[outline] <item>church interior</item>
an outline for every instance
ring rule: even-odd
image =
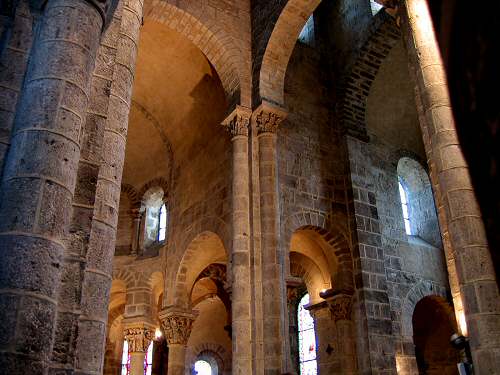
[[[451,0],[4,0],[0,4],[0,374],[21,375],[473,375],[500,375],[500,180],[500,113],[496,91],[500,81],[499,35],[494,17],[500,13],[500,4],[479,6]]]

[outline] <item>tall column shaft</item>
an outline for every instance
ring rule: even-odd
[[[232,332],[233,347],[232,358],[232,374],[253,374],[252,345],[252,306],[251,275],[250,232],[250,192],[249,149],[248,128],[251,114],[251,110],[239,107],[223,122],[232,136],[233,156],[233,181],[232,185],[233,221],[233,244],[231,256],[232,284],[231,290]]]
[[[449,238],[456,255],[455,260],[474,361],[476,374],[494,374],[500,367],[500,297],[482,219],[471,184],[467,166],[459,144],[450,103],[445,72],[435,37],[432,22],[426,0],[406,0],[401,2],[402,27],[410,61],[410,70],[414,71],[418,91],[421,98],[426,123],[421,123],[423,133],[427,133],[428,139],[424,143],[427,153],[432,159],[429,164],[434,165],[437,181],[433,181],[434,187],[439,189],[448,225]]]
[[[134,352],[130,354],[130,375],[144,375],[144,365],[145,353],[143,352]]]
[[[168,355],[168,375],[185,375],[185,364],[186,346],[182,344],[169,344],[168,347],[169,350]]]
[[[185,375],[185,370],[186,348],[194,321],[196,317],[193,313],[179,310],[172,307],[164,310],[160,313],[160,318],[162,326],[168,345],[169,350],[168,357],[168,375]]]
[[[279,374],[282,368],[284,335],[287,335],[288,328],[281,323],[284,318],[283,303],[285,288],[281,262],[283,258],[280,254],[279,247],[279,216],[277,154],[277,128],[286,115],[277,109],[263,104],[256,111],[254,115],[257,123],[259,152],[259,179],[261,226],[261,238],[262,304],[263,328],[264,373],[273,374]]]
[[[101,15],[94,5],[80,0],[54,0],[47,3],[33,46],[23,91],[19,100],[13,132],[2,181],[0,205],[0,300],[0,322],[5,329],[1,329],[0,360],[4,373],[42,373],[47,369],[52,349],[56,316],[57,296],[60,285],[62,257],[64,252],[63,240],[67,233],[79,159],[82,128],[87,106],[90,80],[103,22]]]

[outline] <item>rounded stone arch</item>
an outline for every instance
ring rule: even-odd
[[[401,34],[393,17],[382,11],[377,13],[373,18],[371,29],[371,35],[360,50],[361,52],[342,80],[339,91],[339,103],[337,108],[338,116],[343,127],[349,132],[354,135],[362,137],[367,137],[366,124],[366,113],[367,101],[371,87],[373,83],[381,65],[391,50],[401,38]]]
[[[351,248],[346,228],[343,225],[344,221],[339,215],[329,216],[315,212],[304,211],[289,216],[284,222],[282,228],[283,247],[284,251],[286,275],[291,275],[290,270],[290,254],[292,242],[292,236],[299,232],[306,232],[313,233],[322,248],[330,250],[324,252],[329,262],[330,275],[332,278],[332,287],[337,287],[345,289],[354,290],[353,273],[353,262]]]
[[[203,360],[208,357],[212,357],[217,363],[218,375],[231,374],[231,368],[232,360],[231,353],[219,344],[209,342],[198,345],[193,348],[188,348],[186,355],[186,368],[192,368],[197,360]]]
[[[163,198],[164,202],[168,199],[169,189],[170,191],[170,186],[168,180],[163,177],[158,177],[149,181],[142,186],[138,193],[138,197],[139,195],[141,202],[144,198],[144,195],[151,189],[157,187],[162,189],[164,194]]]
[[[141,196],[137,190],[132,185],[128,184],[123,184],[122,182],[121,189],[121,194],[122,194],[126,195],[130,203],[132,209],[133,208],[139,208],[141,204]]]
[[[453,308],[447,303],[446,289],[429,281],[420,281],[411,288],[406,295],[402,303],[401,320],[401,335],[404,341],[409,342],[413,342],[413,314],[417,303],[426,297],[439,298],[440,303],[444,303],[454,316]]]
[[[197,235],[189,237],[191,241],[183,247],[185,249],[180,260],[171,271],[171,279],[166,281],[170,284],[165,289],[173,292],[166,294],[165,303],[166,306],[177,306],[186,309],[190,308],[190,294],[199,274],[209,265],[213,263],[228,263],[229,255],[228,251],[221,237],[216,232],[208,230],[202,230]]]
[[[297,252],[290,252],[290,275],[296,278],[299,278],[303,281],[310,296],[312,303],[319,302],[319,294],[322,290],[331,288],[331,284],[329,275],[325,275],[318,265],[310,258],[307,256]]]
[[[265,49],[260,70],[259,83],[259,90],[260,100],[270,102],[278,105],[284,108],[284,89],[285,77],[288,64],[300,32],[311,15],[322,0],[288,0],[285,5],[278,18]]]
[[[178,1],[170,0],[163,1],[159,0],[153,0],[150,8],[145,11],[145,20],[151,19],[156,22],[163,24],[184,36],[200,49],[214,67],[218,74],[224,89],[229,107],[228,114],[235,105],[240,103],[241,92],[250,92],[249,79],[243,79],[244,64],[241,57],[241,51],[234,43],[233,39],[209,16],[209,12],[194,14],[193,10],[184,9],[179,6]]]

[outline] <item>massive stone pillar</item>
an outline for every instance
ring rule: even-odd
[[[172,309],[165,309],[160,315],[161,324],[167,341],[169,350],[168,355],[168,375],[185,375],[186,346],[190,335],[193,323],[196,317],[193,313]]]
[[[337,346],[337,335],[331,313],[327,303],[324,301],[320,303],[306,307],[310,312],[314,320],[316,339],[317,368],[320,375],[329,374],[339,374],[340,365]]]
[[[124,337],[128,344],[128,351],[130,355],[130,375],[144,375],[145,356],[150,345],[154,337],[154,328],[148,324],[137,324],[137,323],[128,325],[125,321],[124,323],[125,327],[124,332]]]
[[[108,1],[51,0],[47,4],[35,38],[22,93],[20,97],[1,187],[0,212],[0,320],[2,326],[0,341],[0,361],[3,372],[14,374],[41,374],[47,371],[54,341],[57,301],[65,246],[63,240],[67,233],[80,153],[80,139],[88,101],[90,79],[93,69],[105,14],[109,5]]]
[[[250,247],[250,191],[249,148],[248,129],[252,110],[238,106],[233,112],[223,123],[232,136],[233,154],[233,182],[232,187],[233,217],[233,244],[231,256],[232,268],[232,283],[231,287],[232,297],[231,301],[232,321],[232,341],[233,345],[232,360],[232,368],[233,374],[253,374],[252,339],[253,335],[252,328],[252,305],[251,274],[252,273]]]
[[[263,102],[255,111],[253,115],[258,134],[258,155],[260,207],[261,251],[260,257],[261,263],[262,303],[262,312],[263,358],[264,372],[270,375],[279,374],[283,365],[284,351],[283,342],[289,328],[280,323],[285,320],[285,286],[281,263],[283,259],[279,250],[279,207],[278,202],[277,137],[278,125],[282,122],[286,115],[284,111]]]
[[[354,328],[352,320],[352,296],[347,294],[338,294],[327,300],[333,321],[334,321],[336,329],[337,351],[336,356],[338,356],[340,364],[340,369],[339,374],[351,375],[356,374],[356,356],[355,351]]]
[[[457,136],[449,98],[445,71],[435,37],[434,31],[426,0],[406,0],[400,2],[401,24],[410,62],[410,69],[414,74],[426,121],[421,124],[426,152],[429,157],[429,163],[434,169],[431,177],[435,176],[433,182],[434,188],[439,190],[448,226],[449,240],[456,255],[455,260],[457,275],[460,286],[476,374],[489,374],[496,373],[500,367],[500,297],[485,232],[484,226],[471,183],[467,165],[463,156]]]

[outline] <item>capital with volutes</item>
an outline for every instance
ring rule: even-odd
[[[124,332],[124,339],[127,341],[130,353],[137,352],[146,352],[151,342],[154,338],[155,331],[154,327],[148,324],[138,324],[131,326],[125,325]]]
[[[177,344],[186,346],[191,333],[192,327],[197,315],[197,314],[179,309],[168,308],[161,311],[159,317],[166,340],[169,345]]]
[[[348,294],[338,294],[326,300],[328,304],[332,318],[336,322],[342,320],[351,320],[352,304],[352,296]]]
[[[221,124],[230,134],[232,137],[243,136],[248,136],[248,129],[252,112],[249,108],[237,105],[233,111]]]
[[[269,133],[274,134],[277,132],[278,128],[281,123],[287,116],[287,112],[282,108],[267,102],[263,101],[261,105],[255,110],[252,116],[254,120],[256,125],[257,131],[259,135]]]

